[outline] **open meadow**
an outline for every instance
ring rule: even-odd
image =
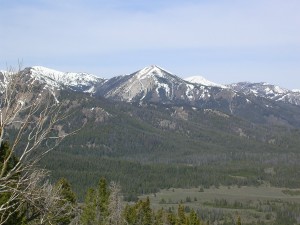
[[[156,194],[148,195],[153,208],[156,210],[163,208],[172,211],[176,211],[179,204],[184,205],[187,213],[193,208],[202,218],[205,221],[213,222],[215,224],[231,224],[237,221],[237,217],[241,217],[242,224],[295,224],[299,223],[300,197],[300,189],[294,189],[278,188],[267,185],[263,185],[258,187],[235,186],[225,187],[227,186],[214,187],[207,189],[201,187],[188,189],[172,189],[162,190]],[[140,197],[141,199],[146,198],[146,195]]]

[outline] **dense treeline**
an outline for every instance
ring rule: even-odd
[[[257,124],[213,110],[195,109],[188,106],[164,105],[137,105],[118,102],[111,102],[105,99],[95,99],[80,95],[65,93],[67,99],[71,99],[74,113],[69,117],[70,125],[63,128],[67,131],[70,130],[80,121],[87,121],[86,125],[80,130],[76,136],[66,139],[60,147],[64,151],[68,150],[76,154],[89,154],[85,150],[94,150],[98,155],[129,158],[141,161],[161,162],[165,163],[181,161],[196,164],[197,162],[190,162],[190,158],[204,154],[209,153],[221,154],[231,152],[263,153],[286,152],[299,152],[300,138],[300,131],[294,128],[263,124]]]
[[[101,178],[95,188],[89,188],[85,198],[84,204],[78,204],[75,194],[72,190],[71,186],[67,180],[63,178],[59,179],[55,186],[49,185],[45,186],[37,180],[36,192],[42,191],[42,196],[36,195],[36,193],[26,193],[29,186],[19,189],[25,193],[25,198],[20,196],[8,203],[7,200],[14,196],[16,185],[23,185],[13,182],[18,180],[22,173],[9,177],[9,185],[11,185],[11,189],[0,190],[0,204],[1,208],[0,215],[2,225],[28,225],[47,224],[66,225],[71,224],[94,225],[158,225],[162,224],[169,225],[200,225],[202,224],[194,209],[187,214],[183,205],[178,206],[178,213],[168,212],[162,209],[156,212],[151,207],[149,197],[144,201],[140,200],[133,204],[128,204],[124,207],[120,192],[120,189],[116,183],[112,182],[108,185],[106,179]],[[0,170],[4,169],[5,173],[9,174],[17,164],[19,159],[17,157],[7,158],[11,151],[8,142],[4,142],[0,147]],[[10,160],[9,161],[6,167],[6,159]],[[33,176],[39,171],[37,169]],[[35,198],[39,198],[37,202]]]
[[[40,86],[35,87],[36,82],[23,86],[22,73],[6,76],[9,81],[2,95],[1,115],[0,142],[0,224],[8,225],[15,224],[29,225],[34,224],[116,224],[149,225],[156,224],[189,225],[212,221],[212,216],[217,222],[224,219],[221,213],[212,213],[209,220],[205,211],[194,210],[179,204],[176,209],[153,211],[149,199],[138,200],[137,195],[156,192],[161,188],[184,187],[206,187],[224,185],[259,185],[265,181],[277,186],[292,187],[300,186],[299,159],[300,132],[297,126],[276,126],[266,122],[266,118],[272,120],[272,110],[267,110],[262,121],[256,121],[254,113],[249,121],[213,110],[201,108],[194,108],[184,105],[135,104],[120,103],[71,92],[62,92],[59,101],[50,93],[45,93]],[[299,213],[298,205],[287,204],[283,208],[271,207],[276,213],[277,224],[295,223]],[[46,156],[37,168],[36,163],[65,138],[59,149]],[[123,209],[120,193],[124,194],[125,200],[133,202]],[[56,184],[48,182],[46,168],[52,171],[52,179]],[[241,219],[237,217],[237,221],[231,220],[228,224],[241,224]],[[121,189],[113,182],[108,185],[107,181],[114,181],[121,184]],[[73,136],[68,136],[76,130],[77,134]],[[224,207],[224,202],[216,202],[220,205]],[[97,183],[99,177],[106,177]],[[299,108],[290,106],[292,111]],[[78,196],[73,193],[71,184]]]
[[[208,220],[206,224],[202,221],[194,209],[187,211],[185,206],[180,204],[178,205],[177,210],[168,210],[160,209],[156,211],[152,209],[149,198],[142,200],[138,200],[137,202],[128,204],[128,203],[124,206],[121,201],[121,198],[118,187],[113,183],[107,185],[106,179],[101,178],[95,189],[92,188],[88,189],[85,199],[84,205],[82,207],[82,212],[80,216],[80,224],[85,225],[95,224],[104,225],[177,225],[200,225],[209,224]],[[242,223],[239,217],[236,224],[240,225]]]
[[[131,200],[136,200],[136,202],[125,205],[121,199],[121,189],[112,181],[109,186],[105,178],[102,177],[98,183],[99,176],[93,173],[94,185],[89,184],[89,188],[85,196],[84,204],[78,202],[67,179],[59,179],[53,189],[59,196],[54,205],[49,204],[52,207],[49,212],[38,211],[35,209],[36,205],[31,205],[26,203],[22,204],[22,207],[12,208],[5,213],[12,213],[9,220],[5,221],[5,225],[21,224],[25,225],[36,224],[86,224],[133,225],[146,224],[150,225],[154,224],[175,225],[195,225],[208,224],[211,222],[216,222],[224,225],[229,224],[274,224],[278,225],[295,224],[300,213],[300,208],[298,204],[290,203],[275,202],[259,203],[256,207],[241,204],[237,202],[230,203],[225,200],[215,200],[214,205],[215,209],[208,211],[205,209],[194,209],[182,204],[176,206],[168,209],[153,210],[149,198],[142,200],[131,198]],[[98,162],[101,167],[95,167],[95,164],[86,162],[88,164],[82,165],[88,171],[96,168],[101,173],[106,174],[109,178],[109,172],[116,171],[128,172],[127,176],[120,172],[118,181],[128,185],[124,189],[130,194],[127,190],[132,188],[138,192],[145,192],[144,188],[151,187],[156,187],[153,185],[168,185],[173,188],[172,184],[183,186],[183,187],[195,185],[192,181],[199,179],[205,182],[216,185],[218,180],[222,181],[222,177],[226,172],[214,171],[213,168],[208,166],[204,168],[179,165],[144,165],[140,163],[120,161],[115,159],[100,158]],[[265,220],[248,223],[246,220],[242,223],[240,217],[226,214],[219,209],[225,208],[244,209],[242,208],[253,207],[254,210],[265,213]],[[235,174],[229,176],[227,182],[248,182],[252,179],[241,179],[234,176],[241,176],[248,177],[262,171],[250,170],[248,165],[241,170],[236,170],[242,166],[233,164],[227,168],[230,174]],[[0,148],[2,157],[9,154],[10,148],[6,141]],[[10,192],[0,194],[0,204],[3,205],[10,194]],[[14,156],[7,167],[7,173],[19,160]],[[84,175],[79,173],[82,167],[78,167],[71,176],[78,172],[83,184],[85,182]],[[71,158],[75,164],[80,165],[77,160],[80,158]],[[168,181],[154,184],[150,181],[158,182],[159,179]],[[51,198],[46,198],[44,204],[48,205]],[[64,164],[65,158],[60,161],[56,158],[56,162]],[[45,217],[45,212],[47,219],[45,223],[40,219]],[[55,152],[48,156],[57,157],[55,154],[60,152]],[[223,170],[226,168],[221,165],[218,169]],[[129,179],[136,176],[143,179]],[[190,198],[186,198],[187,203],[192,201]],[[124,181],[128,179],[132,186]],[[11,180],[18,179],[18,177],[12,177]],[[275,172],[285,171],[275,169]],[[134,189],[137,184],[140,189]],[[53,192],[49,192],[48,195],[53,195]],[[253,179],[254,185],[257,180]],[[167,178],[173,175],[172,179]],[[209,173],[206,177],[204,173]],[[3,165],[4,164],[0,164],[0,169]],[[118,178],[113,176],[114,180]],[[121,179],[123,175],[125,180]],[[189,182],[184,184],[180,182]]]
[[[120,183],[126,199],[134,199],[137,194],[157,192],[160,188],[230,185],[257,185],[266,181],[276,186],[289,187],[299,187],[300,177],[298,163],[299,159],[300,131],[296,128],[255,123],[217,111],[192,108],[188,106],[164,105],[155,104],[139,105],[111,101],[101,98],[96,99],[76,93],[62,92],[61,98],[68,100],[73,112],[69,118],[69,125],[63,126],[66,132],[74,130],[74,124],[84,121],[85,125],[76,135],[66,138],[57,151],[50,154],[41,164],[52,171],[53,179],[56,180],[60,177],[67,177],[73,185],[81,200],[83,199],[83,192],[89,185],[94,185],[97,177],[102,176]]]
[[[296,163],[300,156],[296,155],[290,155],[291,160],[286,156],[280,162],[281,156],[274,157],[274,161],[281,163],[277,164],[273,162],[268,164],[262,163],[255,159],[246,161],[236,156],[236,160],[229,163],[215,162],[200,166],[191,166],[176,164],[145,164],[115,159],[93,156],[86,156],[69,154],[65,152],[55,151],[47,156],[43,163],[48,169],[52,170],[52,177],[55,181],[61,177],[67,177],[70,181],[79,197],[79,199],[83,199],[84,192],[89,186],[93,186],[98,177],[105,176],[108,180],[118,182],[122,187],[122,191],[126,200],[134,200],[138,194],[154,193],[161,189],[175,187],[187,188],[190,187],[204,187],[224,185],[228,186],[231,185],[259,185],[265,182],[270,182],[273,186],[288,187],[300,187],[300,180],[299,165]],[[296,161],[293,164],[292,159]]]

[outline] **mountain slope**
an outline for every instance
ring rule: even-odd
[[[238,92],[241,92],[247,95],[252,95],[265,98],[270,99],[275,101],[288,103],[296,105],[300,105],[300,92],[296,90],[294,91],[282,88],[278,86],[262,82],[260,83],[241,82],[237,83],[228,85],[228,87]]]
[[[104,87],[99,87],[98,94],[112,99],[121,100],[129,102],[138,101],[142,101],[145,99],[155,102],[166,102],[180,98],[183,99],[189,98],[190,91],[194,88],[193,85],[188,85],[185,81],[178,77],[168,72],[157,66],[153,65],[140,70],[132,74],[126,76],[122,76],[110,79],[105,83]]]
[[[226,95],[235,95],[235,93],[225,88],[210,86],[189,82],[157,66],[154,65],[140,70],[132,74],[124,76],[115,77],[107,81],[104,85],[100,85],[97,90],[96,94],[107,98],[129,102],[152,102],[166,104],[180,104],[202,105],[204,101],[208,101],[212,98],[219,98],[216,93],[227,92]]]
[[[43,67],[33,67],[25,68],[21,73],[38,81],[56,95],[59,95],[58,90],[71,90],[79,92],[86,92],[91,94],[96,98],[106,98],[115,101],[127,102],[147,107],[152,104],[160,105],[164,105],[164,107],[185,106],[193,107],[197,109],[218,111],[223,114],[236,116],[245,119],[254,123],[268,124],[293,127],[300,127],[300,111],[297,105],[300,101],[300,92],[286,90],[273,85],[262,83],[253,84],[249,83],[241,83],[229,85],[228,87],[223,87],[207,80],[203,78],[196,77],[185,80],[157,66],[152,65],[129,75],[114,77],[108,80],[102,79],[89,74],[81,73],[66,73],[53,70]]]
[[[183,80],[185,80],[191,83],[194,83],[207,86],[212,86],[224,88],[228,88],[224,85],[221,85],[208,80],[205,78],[201,76],[191,76],[193,77],[188,77]]]
[[[292,133],[292,129],[284,127],[280,128],[262,124],[255,124],[248,120],[226,114],[216,110],[198,109],[188,106],[169,106],[153,104],[142,106],[120,102],[111,101],[104,98],[95,98],[78,93],[75,94],[70,92],[67,94],[63,94],[62,98],[74,101],[74,105],[77,109],[77,113],[72,116],[71,120],[75,123],[86,120],[88,122],[76,136],[76,138],[71,137],[60,147],[66,151],[76,153],[85,153],[115,157],[120,157],[124,159],[132,159],[145,162],[165,162],[172,163],[177,162],[199,164],[204,156],[209,158],[218,153],[235,152],[278,152],[284,149],[291,151],[297,151],[297,139],[289,141],[289,137]],[[288,147],[284,145],[287,141],[290,143]]]
[[[69,132],[77,129],[81,124],[85,124],[76,134],[65,139],[58,149],[44,159],[42,166],[52,170],[55,177],[66,177],[76,184],[77,190],[84,192],[82,187],[89,186],[100,177],[104,176],[117,182],[127,180],[126,192],[142,193],[155,191],[148,188],[148,181],[153,182],[152,188],[167,188],[177,185],[187,186],[214,185],[256,185],[272,181],[277,185],[286,185],[286,179],[289,187],[297,187],[299,178],[300,112],[299,106],[281,101],[276,101],[271,98],[226,88],[188,82],[156,66],[151,66],[130,75],[115,77],[106,81],[102,80],[82,81],[68,74],[37,68],[26,68],[22,73],[39,81],[43,86],[47,86],[51,92],[54,88],[58,100],[67,104],[64,109],[71,111],[68,120],[59,126],[60,132]],[[83,93],[91,87],[95,87],[95,94]],[[151,173],[157,174],[158,179],[151,179]],[[271,170],[275,173],[269,176],[265,171]],[[169,182],[161,184],[162,179]],[[150,165],[156,168],[149,169]],[[192,184],[187,181],[193,180]],[[181,184],[175,183],[180,180]]]
[[[268,95],[254,95],[250,92],[246,92],[242,89],[237,89],[236,86],[222,88],[224,87],[217,85],[202,78],[200,81],[196,79],[187,79],[195,83],[184,80],[177,76],[157,66],[150,66],[129,75],[114,77],[103,84],[98,86],[95,95],[100,96],[114,100],[142,104],[158,104],[183,106],[188,105],[200,109],[209,109],[216,110],[229,115],[234,115],[246,119],[255,123],[268,123],[286,126],[300,126],[300,113],[299,108],[291,104],[281,105],[282,101],[276,101]],[[278,93],[282,89],[275,88]]]
[[[62,72],[58,71],[44,67],[40,66],[36,66],[32,67],[25,68],[22,72],[24,74],[30,76],[34,79],[38,81],[42,84],[45,84],[47,88],[54,89],[59,89],[68,88],[72,90],[77,91],[91,93],[95,92],[95,86],[100,84],[104,82],[104,79],[99,78],[93,75],[86,73],[82,73]]]

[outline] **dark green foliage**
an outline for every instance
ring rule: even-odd
[[[154,216],[154,223],[152,224],[157,225],[164,225],[164,211],[165,210],[162,209],[158,210],[156,214]]]
[[[129,205],[126,206],[123,215],[127,225],[151,225],[154,223],[155,219],[155,217],[151,208],[150,207],[150,201],[148,197],[145,201],[140,200],[135,204],[131,206]],[[162,217],[162,215],[159,216]]]
[[[96,190],[92,189],[93,188],[88,189],[86,196],[82,214],[81,217],[81,223],[84,225],[90,225],[95,224],[100,225],[105,224],[109,215],[108,206],[108,202],[109,194],[108,187],[106,179],[102,178],[99,181],[98,186]]]
[[[187,218],[185,214],[185,209],[183,205],[179,205],[178,208],[178,213],[177,211],[178,217],[178,224],[181,225],[187,225]]]
[[[4,176],[9,171],[17,164],[18,160],[16,156],[14,155],[11,156],[7,163],[4,163],[7,159],[10,154],[11,154],[11,150],[8,141],[5,141],[1,143],[0,152],[0,173],[3,169],[4,171]],[[6,166],[5,167],[5,168],[2,167]]]
[[[189,225],[200,225],[200,221],[197,214],[196,213],[193,209],[192,209],[189,215]]]
[[[109,213],[108,210],[108,204],[109,192],[107,182],[105,178],[101,178],[99,181],[98,188],[96,194],[96,205],[98,224],[104,224],[106,219],[107,219]]]
[[[127,225],[132,225],[137,223],[137,213],[136,208],[131,206],[132,205],[127,204],[125,207],[124,212],[123,210],[123,214],[124,220],[129,224]]]
[[[81,201],[83,200],[84,191],[91,185],[96,186],[96,180],[101,176],[120,183],[126,200],[137,200],[137,194],[152,193],[157,191],[161,188],[178,187],[204,187],[224,185],[259,185],[265,181],[277,186],[296,187],[300,185],[299,160],[300,130],[295,128],[255,123],[238,117],[225,115],[221,112],[197,109],[184,105],[167,105],[151,104],[143,105],[114,102],[101,98],[95,99],[89,96],[71,92],[63,92],[61,98],[69,100],[69,107],[75,112],[69,116],[69,124],[65,124],[63,129],[67,132],[73,130],[76,124],[87,121],[86,125],[75,135],[67,138],[62,144],[57,151],[51,153],[41,164],[52,171],[53,179],[56,180],[61,177],[67,177],[73,186]],[[274,168],[275,174],[271,175],[263,172],[268,167]]]
[[[300,157],[295,154],[288,154],[283,155],[279,154],[273,155],[260,155],[228,154],[223,157],[232,157],[232,161],[227,163],[223,162],[222,158],[216,160],[216,162],[200,166],[193,166],[170,164],[145,164],[116,159],[106,158],[95,156],[83,156],[57,151],[50,153],[47,157],[48,168],[55,171],[52,178],[55,180],[61,177],[65,177],[69,180],[82,202],[85,191],[90,185],[96,187],[98,178],[104,176],[109,181],[115,181],[120,183],[125,200],[131,200],[135,201],[138,194],[155,193],[160,189],[173,187],[177,188],[198,187],[207,187],[221,185],[229,186],[232,185],[255,185],[259,185],[264,181],[268,181],[275,186],[288,187],[296,187],[300,185],[300,165],[297,163]],[[265,173],[264,170],[269,167],[273,167],[275,172],[274,174]],[[271,160],[269,163],[262,163],[265,161]]]
[[[168,225],[176,225],[177,223],[177,219],[175,214],[171,212],[172,213],[168,213],[167,217],[167,221]]]
[[[76,136],[68,137],[60,147],[64,151],[69,151],[73,153],[82,155],[91,154],[88,150],[92,150],[93,154],[100,156],[104,156],[123,157],[145,162],[190,163],[195,164],[199,163],[199,156],[203,154],[211,153],[242,152],[250,153],[255,152],[280,152],[284,149],[288,149],[288,151],[299,152],[297,145],[300,141],[296,138],[300,136],[299,130],[282,127],[257,124],[232,116],[223,117],[217,114],[221,112],[207,111],[200,109],[194,110],[193,108],[186,106],[181,107],[172,105],[156,105],[152,104],[144,106],[139,106],[118,102],[111,102],[104,99],[95,99],[73,93],[66,96],[74,102],[69,104],[77,113],[71,114],[69,124],[63,127],[67,131],[72,130],[72,126],[86,120],[88,121],[84,128]],[[181,110],[187,115],[186,119],[182,119],[177,113]],[[103,111],[91,110],[96,107],[103,109]],[[107,112],[112,116],[107,116]]]
[[[116,181],[121,184],[125,200],[131,200],[136,201],[139,194],[154,193],[162,188],[181,187],[204,187],[227,185],[259,185],[265,182],[281,187],[300,187],[299,149],[300,141],[300,132],[297,124],[288,126],[282,126],[265,122],[275,116],[275,109],[268,109],[264,112],[241,108],[237,109],[241,114],[236,116],[226,115],[219,111],[209,111],[202,109],[194,109],[185,105],[166,105],[152,104],[142,105],[108,101],[100,98],[95,100],[87,96],[65,93],[74,102],[70,103],[76,112],[70,116],[70,125],[65,125],[64,129],[68,132],[72,130],[77,122],[88,121],[85,127],[79,131],[77,135],[70,137],[61,145],[59,150],[48,155],[43,164],[53,171],[53,179],[56,180],[60,177],[68,177],[82,202],[83,192],[90,186],[97,187],[96,181],[101,177],[106,177],[108,181]],[[292,115],[300,108],[290,107],[290,115],[285,114],[283,118],[292,121],[299,120]],[[218,106],[221,110],[226,101],[220,100]],[[256,107],[261,109],[262,102],[254,102]],[[271,174],[264,171],[269,168],[275,171]],[[265,117],[257,117],[260,113],[265,113]],[[91,109],[96,107],[103,109],[98,111]],[[128,221],[134,220],[129,216]],[[274,103],[274,107],[280,106]]]
[[[237,225],[242,225],[240,216],[239,216],[237,221]]]
[[[73,204],[77,203],[76,202],[76,196],[74,192],[73,192],[70,184],[68,180],[64,178],[62,178],[57,182],[56,187],[59,188],[60,188],[60,193],[64,200],[65,200]]]
[[[82,225],[92,225],[96,224],[96,194],[94,189],[90,188],[91,189],[88,189],[84,203],[84,205],[80,220],[81,220]]]
[[[163,209],[161,209],[155,212],[150,207],[150,203],[149,198],[144,200],[140,200],[136,203],[131,205],[127,204],[123,212],[123,216],[124,218],[125,224],[130,225],[162,225],[166,224],[171,225],[200,225],[201,221],[198,216],[196,212],[192,209],[190,213],[185,213],[185,206],[181,205],[178,206],[178,210],[176,214],[173,212],[168,212]]]
[[[153,220],[152,209],[150,207],[150,201],[148,196],[146,200],[142,205],[142,209],[143,213],[142,218],[142,223],[140,224],[145,225],[151,225],[153,224]]]
[[[70,224],[70,223],[75,216],[75,214],[68,214],[67,212],[71,211],[70,210],[69,208],[71,207],[75,207],[76,203],[76,196],[74,192],[72,191],[71,186],[67,179],[63,178],[62,178],[57,182],[56,187],[57,189],[58,187],[60,191],[59,194],[60,195],[62,199],[61,200],[58,204],[57,207],[67,207],[66,209],[62,210],[61,215],[60,217],[55,218],[55,222],[60,225],[66,225]],[[66,204],[67,202],[67,206]]]
[[[17,164],[18,160],[16,156],[12,155],[9,160],[5,162],[8,158],[11,153],[11,151],[10,146],[8,141],[4,141],[1,145],[0,150],[0,174],[3,169],[3,175],[5,175]],[[23,207],[19,210],[15,212],[15,207],[13,207],[5,213],[4,216],[5,217],[11,213],[12,213],[12,215],[5,223],[5,225],[11,225],[20,224],[24,221],[26,221],[25,213],[25,209]],[[2,205],[6,203],[11,196],[11,192],[3,192],[5,193],[0,193],[0,205]],[[11,188],[15,187],[13,180],[17,180],[19,175],[10,178],[12,182],[11,183]],[[17,208],[18,204],[18,199],[15,200],[11,202],[11,205],[15,203]],[[1,213],[0,216],[2,216]]]

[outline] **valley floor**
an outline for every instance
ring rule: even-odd
[[[179,204],[184,205],[186,212],[193,209],[200,215],[204,221],[209,221],[214,224],[231,224],[236,222],[238,217],[240,217],[243,224],[295,224],[299,223],[300,209],[300,189],[294,189],[278,188],[267,185],[262,185],[258,187],[234,186],[224,187],[226,186],[221,186],[218,188],[213,187],[208,189],[201,188],[181,189],[175,189],[171,188],[162,190],[156,194],[139,196],[143,199],[149,196],[152,207],[156,210],[163,208],[172,211],[176,211]]]

